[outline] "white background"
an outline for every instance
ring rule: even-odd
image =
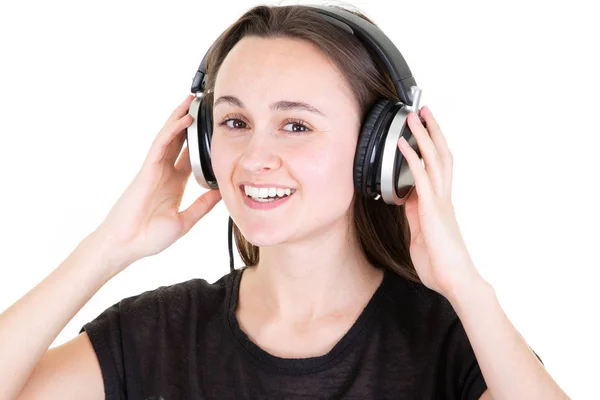
[[[591,2],[511,1],[498,2],[366,1],[350,2],[371,17],[401,50],[423,92],[422,103],[429,105],[444,131],[455,158],[453,199],[463,234],[479,271],[492,283],[509,318],[543,360],[552,375],[572,398],[587,399],[598,396],[599,320],[598,269],[599,186],[598,147],[598,41],[600,30]],[[185,98],[200,60],[214,39],[255,1],[86,2],[64,1],[3,2],[0,6],[0,311],[6,309],[56,268],[86,235],[96,228],[138,170],[155,135],[171,112]],[[222,201],[197,226],[164,252],[137,262],[106,284],[77,314],[54,341],[53,347],[75,337],[82,325],[119,300],[161,286],[199,277],[212,282],[229,271],[227,240],[227,212]],[[185,208],[203,191],[191,177],[181,208]]]

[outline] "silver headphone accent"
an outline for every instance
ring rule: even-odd
[[[407,199],[414,189],[414,180],[406,159],[402,154],[398,148],[398,142],[402,133],[407,123],[407,117],[410,112],[418,112],[420,99],[422,90],[417,86],[411,86],[410,99],[412,103],[401,108],[394,117],[389,129],[384,146],[381,165],[382,166],[380,179],[381,195],[386,203],[400,205],[406,202]],[[394,176],[394,167],[397,155],[403,158],[399,176]],[[411,134],[408,140],[409,145],[420,155],[415,137]],[[394,180],[396,180],[398,191],[394,190]]]
[[[207,180],[204,175],[200,160],[199,143],[198,120],[199,107],[203,96],[203,92],[196,92],[195,97],[189,107],[189,114],[192,116],[193,120],[191,124],[187,129],[187,144],[189,151],[189,156],[193,174],[198,184],[205,189],[211,189],[207,184]]]

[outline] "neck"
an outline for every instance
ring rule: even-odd
[[[312,236],[309,240],[266,247],[261,247],[259,264],[249,268],[243,274],[248,280],[249,292],[261,295],[252,297],[260,303],[260,307],[274,319],[282,322],[299,323],[308,323],[352,307],[357,304],[363,304],[370,298],[381,282],[383,271],[370,264],[366,258],[354,234],[342,233],[344,229],[328,229],[326,233]]]

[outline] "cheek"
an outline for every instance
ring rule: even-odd
[[[289,164],[298,177],[302,179],[305,190],[319,194],[328,193],[327,198],[345,198],[352,195],[354,191],[353,176],[353,170],[355,150],[355,146],[351,143],[331,143],[319,151],[313,149],[309,152],[297,153],[292,156]]]

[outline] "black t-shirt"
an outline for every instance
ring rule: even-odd
[[[241,329],[234,313],[243,268],[232,271],[212,284],[203,279],[195,279],[145,292],[122,300],[110,307],[80,330],[87,332],[99,360],[107,399],[155,400],[204,399],[450,399],[478,399],[487,387],[461,322],[449,302],[436,292],[387,270],[381,284],[353,325],[336,345],[325,355],[300,359],[286,359],[269,354],[249,339]]]

